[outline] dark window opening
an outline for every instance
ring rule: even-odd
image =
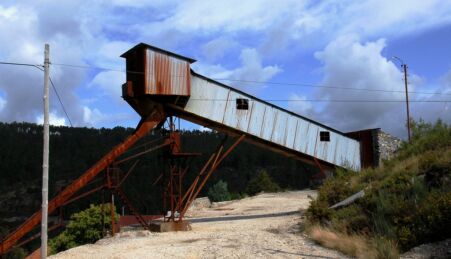
[[[320,131],[320,141],[322,141],[329,142],[330,140],[330,132],[326,131]]]
[[[241,98],[237,98],[236,101],[236,109],[239,110],[248,110],[249,106],[249,100],[247,99]]]

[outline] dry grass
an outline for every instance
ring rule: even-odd
[[[313,226],[308,229],[309,236],[315,241],[325,247],[337,250],[351,256],[358,258],[376,258],[377,252],[369,245],[364,237],[356,235],[352,236],[333,232],[322,227],[317,226]]]

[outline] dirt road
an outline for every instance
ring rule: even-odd
[[[336,251],[326,249],[315,244],[299,232],[298,224],[301,220],[300,209],[307,209],[310,200],[307,196],[316,197],[315,191],[308,190],[291,192],[263,194],[224,204],[211,208],[194,208],[188,215],[192,223],[193,230],[188,232],[152,233],[145,231],[133,231],[121,233],[112,238],[107,238],[100,240],[95,244],[82,246],[68,250],[50,258],[347,258]]]

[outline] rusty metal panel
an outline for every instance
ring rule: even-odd
[[[249,134],[259,138],[319,159],[341,167],[351,167],[356,170],[360,170],[360,151],[359,142],[338,132],[275,106],[264,102],[234,89],[196,75],[192,73],[191,85],[192,89],[190,98],[187,103],[184,110],[213,122],[217,123],[216,128],[221,128],[221,126],[227,126],[237,130],[245,134]],[[248,110],[239,110],[236,106],[236,98],[244,98],[249,100],[249,105]],[[320,141],[320,131],[328,131],[330,134],[330,141]]]
[[[145,67],[145,94],[164,95],[171,95],[190,96],[190,63],[184,60],[161,53],[155,51],[151,49],[146,49],[145,60],[146,58]]]

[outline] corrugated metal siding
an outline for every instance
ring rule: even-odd
[[[154,51],[150,49],[146,49],[145,61],[145,84],[146,94],[165,95],[173,95],[190,96],[190,65],[187,61]]]
[[[192,113],[218,123],[234,128],[257,137],[303,153],[338,166],[350,167],[356,170],[360,170],[360,149],[359,142],[355,140],[342,135],[278,108],[241,94],[237,91],[206,80],[195,75],[191,75],[191,96],[187,104],[184,109],[188,112]],[[249,99],[249,110],[236,110],[236,98],[244,98]],[[330,132],[330,142],[324,142],[320,141],[320,131],[326,131]]]

